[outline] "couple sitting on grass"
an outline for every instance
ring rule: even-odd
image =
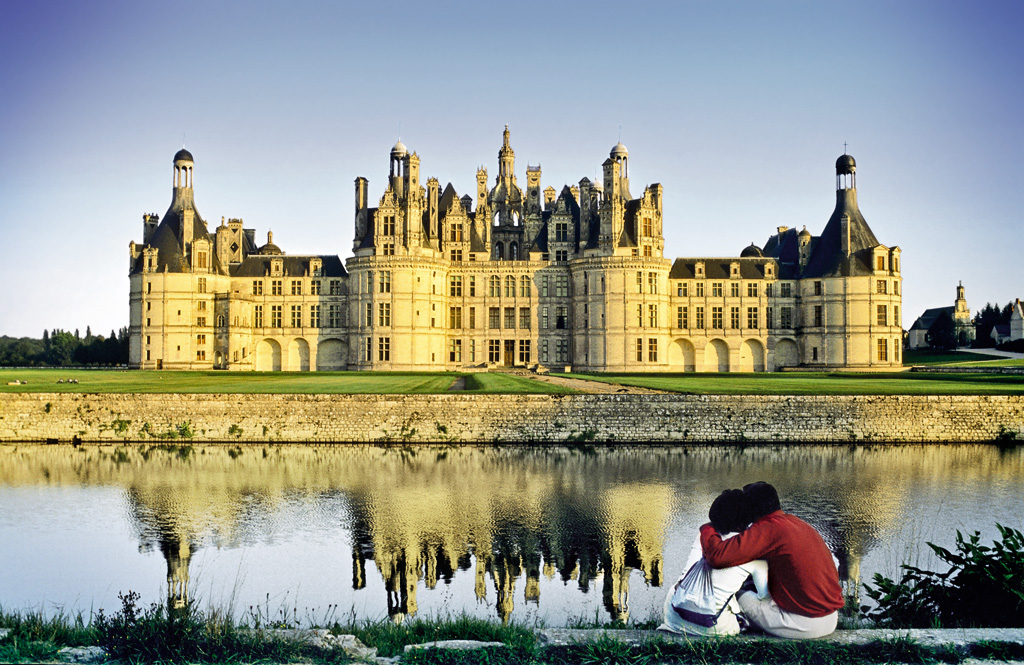
[[[782,511],[777,492],[769,483],[757,482],[738,490],[725,490],[713,503],[709,512],[710,523],[703,525],[687,563],[687,571],[671,589],[665,602],[664,621],[658,630],[695,635],[733,635],[741,632],[741,623],[752,625],[770,635],[793,639],[807,639],[825,636],[834,631],[843,599],[835,560],[819,533],[803,520]]]

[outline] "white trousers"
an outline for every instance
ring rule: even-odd
[[[789,612],[781,608],[769,597],[760,600],[754,592],[746,592],[739,595],[737,600],[745,616],[753,623],[769,634],[779,637],[793,639],[812,639],[831,634],[837,626],[838,616],[837,611],[822,617],[813,618]]]

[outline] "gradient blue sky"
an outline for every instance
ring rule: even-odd
[[[818,235],[834,208],[834,162],[845,148],[857,159],[860,208],[881,243],[903,248],[905,329],[924,308],[951,304],[961,279],[972,310],[1024,296],[1019,187],[1024,126],[1024,2],[553,2],[539,3],[423,2],[71,2],[4,0],[0,5],[0,189],[0,334],[39,337],[45,327],[107,333],[128,323],[128,242],[141,241],[143,212],[165,213],[171,197],[172,155],[184,144],[194,154],[196,207],[213,228],[223,216],[242,217],[262,241],[269,228],[284,252],[352,254],[354,178],[366,176],[374,202],[383,192],[390,148],[398,137],[422,157],[421,174],[452,182],[461,195],[474,191],[476,166],[486,165],[493,180],[503,127],[509,125],[521,180],[527,163],[542,165],[544,187],[593,179],[619,136],[630,152],[630,174],[634,196],[648,183],[664,184],[666,256],[734,256],[752,241],[761,246],[778,225],[802,226]]]

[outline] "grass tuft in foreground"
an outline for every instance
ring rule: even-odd
[[[514,623],[504,625],[486,620],[464,615],[443,620],[417,619],[397,625],[389,620],[383,620],[369,624],[360,622],[344,626],[336,624],[331,631],[337,634],[354,634],[365,646],[378,648],[378,656],[387,657],[402,654],[405,645],[455,639],[505,643],[511,651],[522,656],[534,653],[536,638],[531,629]]]

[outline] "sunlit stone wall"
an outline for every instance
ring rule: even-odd
[[[562,442],[566,441],[625,442],[787,442],[964,442],[1024,438],[1024,398],[1017,396],[849,396],[535,395],[246,395],[138,394],[82,395],[31,393],[0,395],[0,441],[106,441],[151,442],[178,440],[244,442],[286,441],[303,442]]]

